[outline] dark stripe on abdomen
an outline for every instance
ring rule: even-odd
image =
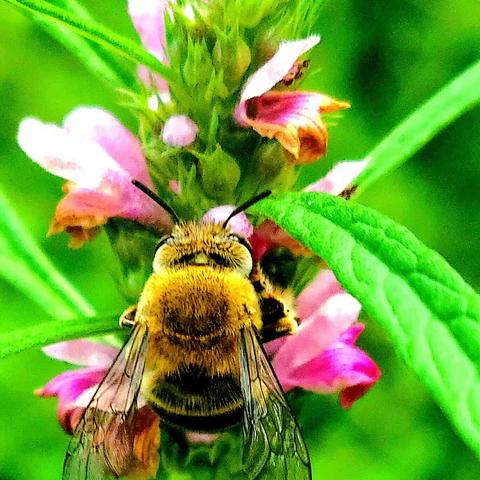
[[[187,429],[202,431],[216,431],[228,428],[240,422],[242,418],[243,404],[239,380],[230,375],[211,375],[203,368],[191,365],[182,369],[178,372],[167,376],[157,384],[151,393],[152,395],[148,400],[151,405],[157,412],[163,420]]]

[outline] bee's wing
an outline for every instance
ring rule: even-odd
[[[244,469],[250,480],[276,479],[281,480],[311,480],[311,469],[309,456],[303,438],[280,385],[270,364],[256,332],[253,328],[243,328],[240,337],[240,370],[241,386],[244,403],[243,437],[244,441],[243,460]]]
[[[133,427],[134,415],[138,407],[137,403],[145,362],[148,333],[145,326],[137,326],[123,347],[96,391],[77,426],[68,447],[63,470],[63,480],[103,480],[108,478],[120,476],[131,463],[133,454],[134,431]]]

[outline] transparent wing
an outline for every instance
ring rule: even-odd
[[[144,368],[148,334],[145,326],[137,326],[123,347],[99,386],[76,428],[73,436],[69,444],[64,464],[63,480],[102,480],[114,477],[119,477],[129,466],[133,458],[134,424],[134,415],[138,408],[137,402]]]
[[[243,457],[244,470],[250,480],[311,480],[311,469],[309,456],[303,438],[280,385],[270,364],[256,332],[253,328],[243,328],[240,337],[240,369],[241,385],[244,404],[243,438],[244,442]]]

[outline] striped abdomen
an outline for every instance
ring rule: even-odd
[[[197,365],[184,365],[177,372],[168,374],[162,380],[158,380],[152,387],[148,402],[163,420],[189,430],[210,432],[226,429],[240,422],[242,418],[243,402],[238,378],[234,378],[232,374],[213,375],[204,368]]]

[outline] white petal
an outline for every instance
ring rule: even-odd
[[[367,165],[369,161],[368,157],[367,159],[359,161],[351,161],[341,162],[336,165],[329,171],[325,177],[305,188],[305,191],[309,191],[329,193],[333,195],[338,195],[354,181],[356,177],[360,175],[360,174]]]
[[[286,42],[282,43],[274,56],[253,74],[247,81],[241,96],[240,104],[254,97],[260,96],[271,89],[275,85],[287,74],[298,58],[300,56],[315,46],[320,40],[319,36],[315,35],[305,39]]]
[[[120,171],[119,165],[95,142],[86,140],[80,136],[70,133],[54,124],[45,124],[34,118],[26,118],[20,123],[18,135],[18,142],[23,151],[34,161],[51,173],[70,181],[74,182],[81,187],[93,189],[99,186],[109,171]]]

